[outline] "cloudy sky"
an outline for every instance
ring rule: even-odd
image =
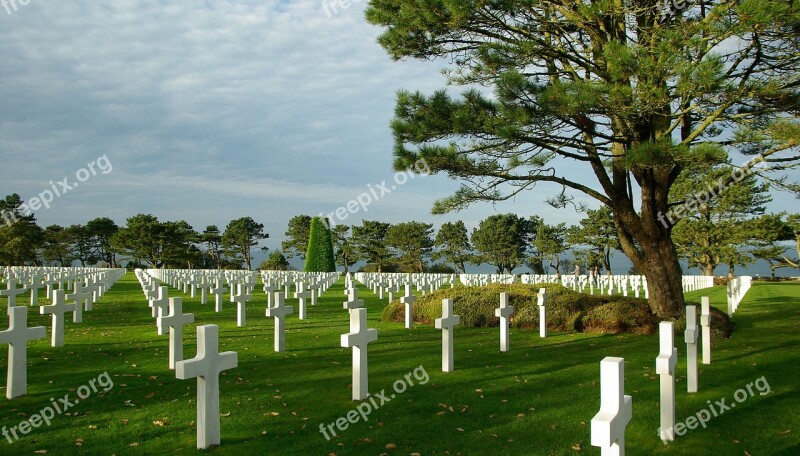
[[[70,1],[16,0],[17,9],[0,7],[0,160],[0,194],[18,193],[27,200],[67,179],[71,189],[35,213],[41,225],[84,223],[93,217],[108,216],[122,226],[128,216],[148,212],[164,220],[186,219],[198,231],[213,223],[223,228],[231,219],[252,215],[271,234],[268,247],[278,247],[289,218],[295,215],[328,213],[385,182],[396,188],[343,222],[357,225],[363,218],[394,222],[417,220],[438,224],[461,218],[471,227],[490,214],[508,212],[541,216],[549,223],[575,223],[582,217],[571,210],[555,210],[543,202],[555,188],[542,186],[513,201],[493,206],[486,203],[449,216],[430,216],[432,202],[458,188],[444,176],[417,177],[399,185],[391,168],[393,142],[389,127],[396,91],[403,88],[429,92],[444,86],[440,62],[393,62],[374,40],[380,31],[362,19],[366,0],[354,0],[349,8],[325,9],[320,0],[264,1]],[[771,210],[792,210],[797,200],[777,194]]]

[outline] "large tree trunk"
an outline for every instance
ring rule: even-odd
[[[677,251],[670,238],[641,243],[643,258],[633,261],[637,269],[646,277],[649,293],[649,304],[652,312],[662,318],[677,317],[682,313],[685,306],[682,283],[682,272]],[[629,257],[635,258],[635,256],[629,255]]]
[[[713,264],[706,263],[705,267],[704,268],[704,275],[709,276],[715,275],[714,274],[714,270],[715,268]]]

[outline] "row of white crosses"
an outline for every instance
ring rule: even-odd
[[[238,356],[236,352],[219,352],[219,330],[217,325],[197,325],[197,354],[193,359],[183,360],[183,326],[195,322],[194,314],[183,312],[183,298],[167,298],[168,286],[157,286],[155,276],[169,280],[176,285],[181,286],[181,281],[172,281],[176,275],[171,272],[150,274],[137,269],[137,275],[147,295],[151,294],[155,287],[158,291],[158,298],[154,299],[153,309],[158,309],[157,324],[159,336],[169,332],[169,368],[174,370],[178,379],[197,378],[197,418],[196,445],[198,449],[206,449],[213,445],[219,445],[221,441],[219,394],[219,376],[222,371],[232,369],[238,366]],[[169,313],[164,312],[160,304],[161,300],[168,301]],[[244,283],[238,283],[239,295],[243,294],[246,289]],[[185,275],[176,276],[192,282],[191,276],[187,280]]]
[[[10,399],[27,394],[27,342],[46,337],[46,330],[45,326],[28,327],[28,305],[16,305],[16,298],[19,294],[16,288],[16,279],[11,277],[21,277],[19,269],[13,270],[6,268],[3,272],[7,281],[7,291],[4,295],[8,300],[7,313],[9,317],[9,329],[0,332],[0,343],[9,344],[8,355],[6,391],[6,397]],[[75,315],[80,315],[81,301],[85,295],[82,291],[82,282],[76,280],[73,285],[74,292],[71,296],[77,300],[72,304],[65,304],[65,289],[52,289],[53,304],[39,307],[41,314],[52,314],[52,334],[51,347],[59,347],[64,345],[64,314],[73,311],[75,322],[80,322],[80,318]],[[116,270],[111,273],[103,272],[103,285],[109,287],[125,273]],[[74,278],[81,274],[85,274],[86,270],[77,270],[58,278]],[[34,271],[31,276],[36,276],[38,271]]]
[[[625,428],[632,418],[632,401],[631,396],[624,395],[624,358],[608,357],[601,361],[601,405],[600,410],[591,421],[591,444],[601,448],[601,455],[624,455],[625,447]],[[674,345],[674,330],[672,322],[661,322],[659,326],[659,353],[656,359],[656,372],[660,378],[660,438],[666,442],[674,440],[675,414],[675,380],[678,352]],[[692,393],[697,392],[698,386],[697,363],[697,341],[699,331],[696,322],[696,306],[686,306],[686,327],[684,338],[687,348],[687,392]],[[709,297],[703,297],[701,307],[701,321],[703,345],[703,364],[710,364],[711,358]]]
[[[727,288],[727,303],[728,315],[731,316],[735,313],[739,305],[751,287],[752,283],[752,276],[740,276],[728,281]]]

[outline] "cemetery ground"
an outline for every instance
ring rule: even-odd
[[[386,303],[361,285],[359,289],[369,311],[369,327],[378,329],[378,340],[369,345],[369,391],[394,397],[363,419],[341,431],[334,423],[360,404],[351,400],[351,349],[339,348],[340,335],[349,331],[341,279],[308,309],[307,320],[297,320],[297,299],[286,299],[296,310],[286,319],[286,353],[273,352],[273,319],[264,317],[266,298],[258,285],[248,306],[247,327],[236,327],[236,305],[226,302],[222,313],[214,313],[213,300],[205,305],[170,287],[170,297],[184,297],[184,312],[195,313],[195,324],[184,327],[184,359],[195,357],[196,324],[219,324],[221,351],[238,351],[238,367],[220,374],[221,446],[206,451],[213,454],[337,454],[564,455],[601,453],[590,445],[590,422],[600,405],[600,362],[606,355],[625,358],[625,394],[633,396],[633,417],[625,432],[628,455],[752,455],[800,453],[800,283],[757,283],[749,292],[733,318],[736,328],[730,340],[713,340],[712,364],[699,366],[699,393],[686,394],[684,334],[674,335],[679,355],[676,390],[676,422],[681,422],[725,397],[730,409],[665,446],[658,437],[659,413],[659,384],[655,369],[659,335],[566,334],[553,331],[543,340],[537,330],[511,329],[510,352],[499,353],[499,328],[455,328],[455,372],[441,373],[441,332],[426,324],[404,329],[402,323],[384,323],[379,320]],[[168,336],[159,336],[136,277],[130,272],[84,315],[82,325],[66,321],[65,347],[50,348],[49,337],[28,343],[28,395],[0,402],[0,426],[12,427],[68,394],[74,401],[78,388],[107,371],[114,384],[106,393],[101,389],[12,443],[0,440],[0,454],[191,454],[196,452],[196,380],[178,380],[168,367]],[[726,311],[724,286],[687,294],[687,301],[699,304],[701,296],[710,296],[712,305]],[[735,392],[762,377],[769,383],[769,394],[756,394],[737,404]],[[49,319],[29,311],[29,326],[49,325]],[[337,435],[328,442],[319,426],[332,425]],[[423,366],[427,376],[406,375]],[[8,328],[5,312],[1,313],[0,328]],[[0,368],[6,369],[6,356],[0,356]]]

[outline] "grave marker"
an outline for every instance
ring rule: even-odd
[[[41,315],[51,314],[52,329],[51,338],[51,347],[60,347],[64,345],[64,314],[75,310],[75,304],[65,304],[65,293],[63,289],[53,290],[53,305],[46,305],[39,308]]]
[[[266,317],[274,317],[274,352],[283,352],[285,349],[285,324],[284,320],[287,315],[293,313],[293,307],[284,305],[284,292],[276,291],[273,296],[273,307],[266,309]]]
[[[591,445],[601,448],[601,456],[625,456],[625,430],[632,417],[632,397],[624,394],[624,358],[606,357],[601,362],[601,406],[599,412],[591,419]]]
[[[500,307],[495,309],[495,315],[500,318],[500,352],[509,352],[509,318],[515,309],[509,305],[509,298],[508,293],[504,292],[500,294]]]
[[[342,334],[340,338],[340,346],[344,348],[352,347],[352,400],[364,400],[369,396],[368,387],[368,344],[378,339],[378,333],[377,329],[367,328],[367,308],[362,308],[349,309],[350,319],[350,333]]]
[[[687,347],[687,392],[692,393],[697,392],[698,388],[697,344],[698,334],[698,329],[696,323],[696,306],[690,305],[686,307],[686,319],[685,340]]]
[[[702,360],[703,364],[711,364],[711,337],[710,304],[709,296],[703,296],[701,303],[701,316],[702,338]]]
[[[546,288],[540,288],[537,297],[537,304],[539,308],[540,332],[540,337],[544,339],[547,335],[547,331],[546,312],[545,307],[547,299],[546,292]]]
[[[409,284],[405,284],[405,296],[401,297],[400,300],[404,305],[405,313],[405,329],[411,329],[413,325],[413,304],[416,298],[412,291],[412,286]]]
[[[182,307],[182,298],[169,298],[169,304],[170,312],[168,316],[158,317],[159,334],[164,334],[166,328],[169,328],[169,360],[168,365],[170,369],[175,369],[176,362],[183,360],[183,325],[193,323],[194,321],[194,313],[184,314]]]
[[[9,319],[9,329],[0,332],[0,343],[9,344],[7,374],[6,397],[10,399],[27,394],[27,342],[31,340],[46,338],[46,330],[45,326],[27,327],[28,308],[24,306],[15,306],[8,309]]]
[[[672,322],[661,322],[659,326],[660,348],[660,352],[656,360],[656,372],[660,377],[660,425],[659,432],[662,440],[666,442],[674,440],[675,411],[675,369],[677,362],[677,350],[674,346],[674,331]]]
[[[189,360],[183,360],[176,363],[175,369],[177,379],[184,379],[197,378],[197,449],[205,449],[212,445],[219,445],[221,440],[220,435],[219,390],[219,376],[222,371],[238,367],[238,356],[236,352],[231,351],[220,353],[218,347],[218,325],[202,325],[197,327],[197,356]]]
[[[453,301],[450,299],[442,299],[442,317],[435,319],[435,329],[442,329],[442,372],[451,372],[454,370],[453,349],[453,332],[454,326],[460,324],[460,316],[453,314]]]

